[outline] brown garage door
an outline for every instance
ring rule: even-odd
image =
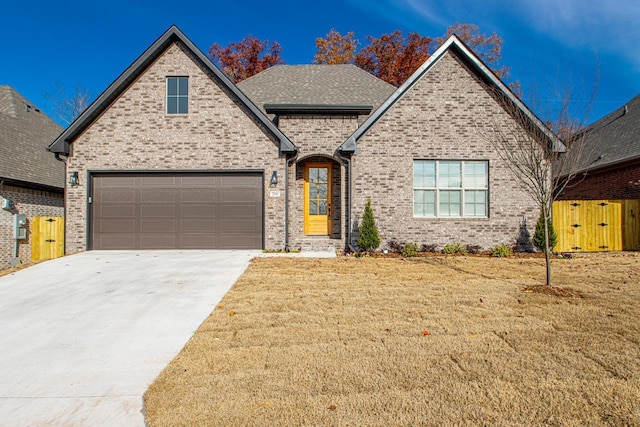
[[[91,223],[91,248],[96,250],[113,249],[249,249],[262,248],[263,236],[263,183],[262,174],[195,174],[171,174],[142,173],[138,174],[108,174],[92,176]]]

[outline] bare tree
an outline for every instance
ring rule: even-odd
[[[583,115],[578,119],[573,108],[576,100],[570,89],[563,90],[560,104],[550,114],[544,122],[537,117],[516,98],[507,94],[503,89],[490,89],[493,96],[513,120],[506,121],[497,119],[486,127],[478,126],[479,134],[493,146],[498,155],[512,172],[515,178],[521,182],[529,195],[533,198],[539,207],[544,221],[546,275],[546,285],[552,285],[551,270],[549,235],[548,223],[551,217],[553,202],[566,186],[572,183],[578,172],[579,159],[583,156],[589,132],[583,128],[589,111],[587,105],[591,105],[595,91],[587,104],[582,104]]]
[[[43,97],[48,101],[51,114],[62,123],[67,126],[73,122],[90,105],[92,97],[90,90],[78,83],[73,89],[69,90],[60,82],[56,82],[52,87],[51,91],[43,91]]]

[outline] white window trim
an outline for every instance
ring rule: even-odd
[[[165,115],[173,117],[174,116],[187,116],[190,110],[189,93],[190,85],[189,80],[189,76],[179,75],[171,75],[165,77]],[[169,79],[187,79],[187,95],[172,95],[170,96],[175,97],[179,100],[181,98],[187,98],[187,113],[181,113],[178,112],[174,113],[169,113],[168,109],[169,107],[169,95],[168,91],[169,87]]]
[[[435,162],[435,187],[418,187],[412,182],[412,203],[413,217],[423,219],[488,219],[490,207],[489,201],[490,197],[489,182],[489,160],[476,160],[430,159],[413,159],[412,168],[415,168],[416,162]],[[487,176],[487,187],[465,187],[464,163],[473,163],[482,162],[486,164]],[[461,169],[461,187],[440,188],[440,162],[459,162]],[[460,191],[461,199],[461,215],[457,216],[440,216],[440,191]],[[416,215],[415,206],[415,190],[435,191],[435,216],[425,216]],[[465,215],[465,191],[486,191],[485,215]],[[414,180],[412,171],[412,181]]]

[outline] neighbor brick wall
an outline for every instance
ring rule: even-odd
[[[591,200],[624,199],[640,199],[640,161],[633,164],[629,164],[601,171],[593,172],[588,172],[584,178],[581,174],[573,181],[577,184],[568,185],[557,199],[560,200]]]
[[[19,258],[23,263],[31,261],[31,241],[32,237],[31,228],[34,216],[51,216],[62,217],[64,213],[64,201],[63,194],[4,185],[0,185],[0,196],[13,202],[14,206],[10,211],[0,210],[0,269],[11,266],[10,259],[14,254],[15,243],[14,234],[14,214],[25,214],[27,218],[27,238],[19,240]]]
[[[265,132],[193,61],[179,43],[170,46],[72,145],[73,154],[68,160],[68,174],[78,170],[81,185],[68,189],[67,231],[66,252],[71,253],[86,250],[87,196],[87,171],[110,170],[120,171],[217,170],[264,170],[265,206],[265,248],[281,250],[284,246],[284,197],[269,198],[269,190],[280,190],[284,196],[284,179],[280,179],[276,188],[270,187],[269,180],[274,169],[283,178],[285,171],[285,158],[279,156],[277,143]],[[189,76],[189,115],[165,115],[166,76]]]
[[[492,131],[492,126],[506,126],[513,123],[511,119],[492,97],[479,80],[470,73],[454,54],[449,52],[370,129],[359,141],[357,154],[353,156],[353,219],[356,223],[362,215],[367,198],[371,198],[373,210],[385,245],[389,239],[442,246],[453,241],[488,248],[500,243],[513,244],[517,239],[521,222],[525,220],[531,233],[539,211],[533,200],[499,157],[485,135]],[[485,160],[489,162],[489,218],[447,219],[413,217],[413,159],[442,160]]]

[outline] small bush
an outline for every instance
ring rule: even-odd
[[[371,205],[371,201],[369,198],[366,203],[361,224],[359,230],[359,236],[357,242],[358,247],[365,252],[372,252],[380,246],[381,240],[376,222]]]
[[[402,256],[407,257],[412,257],[417,255],[418,251],[418,245],[414,243],[407,243],[402,250]]]
[[[392,239],[387,242],[387,246],[389,251],[395,253],[401,253],[404,246],[404,244],[400,242],[396,239]]]
[[[541,212],[540,216],[536,225],[534,233],[532,240],[533,245],[541,252],[545,252],[545,243],[544,222],[543,213]],[[553,249],[557,243],[557,236],[555,232],[551,218],[548,218],[549,248],[552,253]]]
[[[471,254],[477,254],[480,252],[481,248],[479,245],[466,245],[466,251]]]
[[[435,244],[422,244],[420,248],[420,251],[423,252],[436,252],[437,250],[437,245]]]
[[[445,254],[466,254],[467,250],[465,246],[460,243],[456,242],[445,245],[442,252]]]
[[[491,255],[494,257],[507,257],[512,256],[513,252],[511,248],[503,244],[497,244],[491,251]]]

